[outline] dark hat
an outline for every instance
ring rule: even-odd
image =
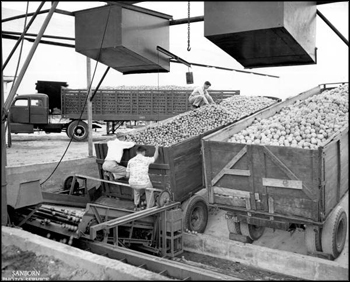
[[[203,84],[211,86],[211,83],[208,81],[207,81]]]
[[[117,132],[116,135],[117,138],[126,137],[126,133],[121,132]]]

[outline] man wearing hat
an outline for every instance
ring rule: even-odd
[[[195,88],[189,97],[189,102],[192,106],[194,108],[198,108],[204,105],[211,104],[215,103],[214,102],[212,98],[209,94],[207,90],[211,85],[209,81],[206,81],[203,86]]]
[[[121,165],[120,164],[123,154],[124,149],[128,149],[133,147],[135,144],[134,142],[130,142],[126,141],[126,136],[124,133],[118,132],[116,135],[117,139],[113,140],[107,142],[108,148],[107,155],[102,166],[103,170],[108,171],[112,173],[115,179],[119,179],[125,177],[126,175],[126,167],[125,167]]]

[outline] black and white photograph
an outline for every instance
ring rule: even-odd
[[[1,1],[1,117],[1,255],[2,281],[34,280],[39,281],[157,280],[336,281],[349,281],[349,47],[349,1]]]

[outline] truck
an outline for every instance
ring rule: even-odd
[[[32,133],[35,131],[43,131],[47,133],[55,133],[66,132],[67,136],[75,141],[83,141],[87,140],[88,134],[86,98],[87,94],[87,89],[69,89],[66,82],[48,81],[38,81],[35,86],[39,93],[33,94],[17,95],[14,100],[10,108],[9,129],[9,133]],[[187,100],[192,90],[161,90],[155,89],[151,90],[123,89],[103,89],[97,91],[92,103],[92,109],[93,129],[100,128],[99,121],[103,121],[107,122],[107,134],[114,134],[116,129],[125,121],[160,121],[191,109]],[[215,102],[231,96],[240,94],[240,90],[214,90],[210,92]]]
[[[266,109],[203,138],[202,142],[203,162],[205,170],[205,180],[209,205],[225,211],[230,239],[247,242],[258,240],[263,234],[266,227],[288,231],[300,228],[305,231],[305,242],[308,253],[326,257],[333,259],[339,256],[344,247],[347,233],[347,217],[344,209],[338,204],[348,191],[349,181],[348,171],[349,143],[349,129],[347,124],[336,133],[330,136],[315,149],[309,149],[287,146],[281,146],[251,143],[227,142],[230,136],[247,128],[256,120],[272,117],[283,108],[321,93],[327,89],[335,88],[331,85],[323,84],[279,103],[273,105]]]

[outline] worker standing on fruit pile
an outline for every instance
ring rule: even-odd
[[[212,98],[209,94],[207,90],[211,85],[212,84],[208,81],[206,81],[203,86],[195,88],[189,97],[189,102],[192,106],[194,108],[198,108],[204,105],[213,104],[214,102]]]
[[[112,173],[115,179],[119,179],[125,177],[126,175],[126,167],[125,167],[121,165],[120,164],[123,154],[124,149],[129,149],[136,145],[134,144],[136,143],[125,141],[127,136],[123,133],[119,132],[116,135],[117,139],[113,140],[107,142],[108,150],[107,155],[102,166],[103,170],[108,171]]]
[[[159,155],[158,150],[158,146],[155,147],[155,152],[153,157],[145,157],[146,152],[146,148],[142,146],[139,146],[136,151],[136,156],[130,159],[127,166],[126,173],[126,177],[129,178],[129,183],[134,192],[134,210],[140,210],[140,196],[145,192],[145,188],[153,188],[152,182],[150,180],[148,172],[150,164],[155,162]],[[149,196],[146,190],[146,200],[148,207],[154,206],[149,202],[153,200]]]

